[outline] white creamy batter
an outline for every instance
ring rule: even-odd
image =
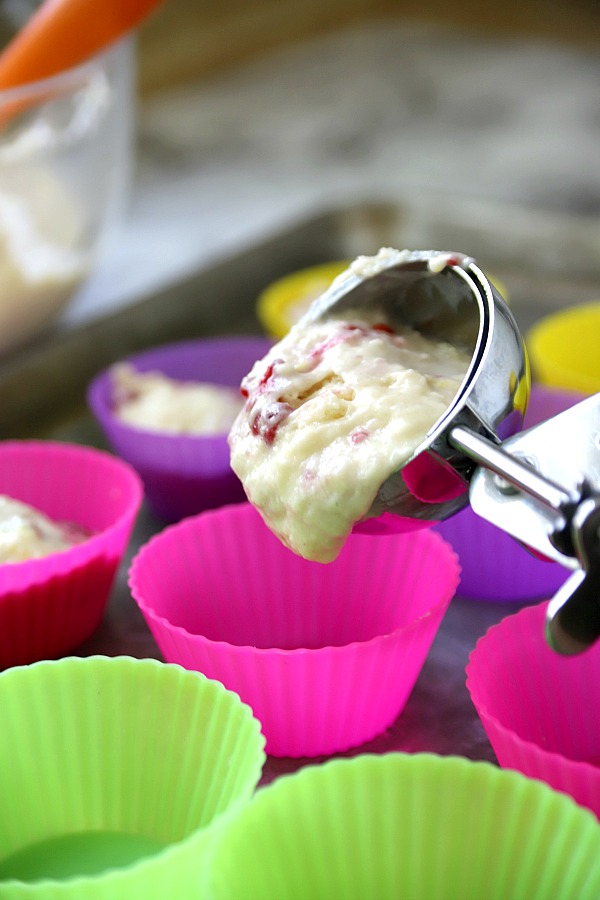
[[[83,212],[71,196],[45,168],[31,165],[5,167],[2,158],[0,164],[0,353],[11,348],[53,320],[88,274],[91,266],[91,258],[85,247]]]
[[[247,496],[282,542],[303,557],[324,563],[336,558],[355,522],[366,516],[381,484],[407,461],[451,403],[470,365],[471,355],[446,343],[433,341],[410,329],[392,330],[387,322],[362,310],[344,314],[344,321],[331,319],[310,324],[300,322],[256,364],[241,384],[247,402],[230,432],[231,464],[243,483]],[[374,269],[363,256],[359,265],[362,271]]]
[[[151,431],[182,435],[207,435],[228,433],[243,404],[238,390],[224,386],[199,382],[177,381],[157,371],[141,373],[126,362],[113,367],[112,377],[114,386],[115,412],[122,421],[134,427]]]
[[[31,559],[43,557],[66,549],[84,540],[87,536],[83,529],[73,525],[54,522],[43,513],[31,506],[4,495],[0,495],[0,564],[21,562]]]

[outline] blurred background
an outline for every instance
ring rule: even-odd
[[[410,21],[441,25],[452,29],[465,28],[495,34],[563,42],[597,47],[599,19],[598,4],[592,0],[530,0],[526,4],[510,0],[503,3],[481,3],[474,0],[461,0],[452,4],[435,0],[308,0],[301,6],[291,0],[229,0],[225,4],[213,0],[170,0],[141,30],[141,89],[145,94],[192,79],[209,75],[284,46],[350,27],[385,20],[391,25]]]
[[[600,74],[598,5],[592,0],[541,0],[488,4],[465,0],[457,3],[369,0],[312,0],[301,5],[291,0],[169,0],[140,28],[138,44],[138,87],[137,170],[127,240],[70,315],[83,317],[101,294],[105,306],[138,293],[266,235],[294,216],[356,200],[382,199],[416,202],[427,193],[501,201],[518,206],[596,217],[600,209]]]
[[[227,0],[166,0],[137,30],[134,52],[134,99],[131,104],[132,156],[128,184],[120,189],[126,203],[96,266],[58,321],[60,329],[69,329],[99,318],[164,288],[318,213],[371,202],[395,205],[420,221],[440,217],[453,220],[455,231],[413,227],[400,235],[415,241],[455,236],[454,248],[469,252],[480,248],[461,245],[480,226],[490,243],[530,238],[540,259],[554,260],[570,247],[571,263],[562,274],[567,280],[582,266],[593,280],[600,272],[598,217],[600,210],[600,97],[599,14],[596,0],[536,0],[488,4],[467,0],[451,4],[405,0]],[[4,12],[18,13],[25,0],[4,0]],[[371,233],[364,240],[364,253],[376,250]],[[470,230],[463,233],[459,224],[470,216]],[[380,230],[381,241],[395,236]]]

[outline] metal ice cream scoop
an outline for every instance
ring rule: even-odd
[[[521,433],[529,393],[530,377],[525,346],[514,317],[495,287],[471,258],[460,253],[431,251],[404,251],[380,260],[361,258],[314,303],[300,324],[327,318],[345,319],[364,309],[378,310],[391,321],[467,349],[471,356],[471,364],[454,400],[407,462],[382,484],[368,516],[391,513],[419,524],[444,520],[470,503],[474,511],[538,553],[575,571],[548,605],[547,634],[551,646],[565,654],[579,652],[600,638],[600,395],[586,399],[559,416]]]

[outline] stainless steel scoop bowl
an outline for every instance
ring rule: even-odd
[[[497,290],[472,259],[461,254],[429,251],[402,251],[401,260],[372,275],[364,276],[358,267],[335,281],[327,292],[312,305],[300,324],[328,317],[345,318],[362,309],[377,309],[393,323],[410,326],[428,337],[459,345],[471,353],[472,361],[460,389],[443,418],[438,421],[402,469],[384,482],[369,513],[370,518],[388,512],[414,520],[441,521],[467,505],[469,485],[476,464],[451,442],[452,431],[459,426],[495,442],[521,430],[529,393],[529,370],[523,341],[513,315]]]
[[[600,637],[600,395],[520,435],[529,394],[530,378],[525,346],[514,317],[495,287],[471,258],[460,253],[432,251],[403,251],[378,265],[359,259],[310,309],[300,324],[326,318],[349,319],[367,309],[380,311],[390,322],[409,326],[430,337],[465,347],[471,354],[471,364],[454,400],[403,467],[382,484],[366,519],[392,513],[417,527],[447,518],[470,503],[475,511],[532,549],[576,571],[548,606],[547,635],[550,644],[565,655],[583,650]],[[573,465],[569,466],[569,451],[561,452],[561,436],[569,432]]]

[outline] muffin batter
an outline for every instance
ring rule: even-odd
[[[4,495],[0,495],[0,564],[21,562],[31,559],[44,557],[66,549],[85,540],[88,535],[78,526],[53,521],[40,511],[29,505]]]
[[[252,368],[241,384],[246,402],[230,433],[231,465],[242,481],[248,497],[274,533],[295,552],[308,559],[327,563],[338,555],[355,522],[366,516],[381,484],[408,461],[453,400],[470,365],[471,355],[447,343],[430,340],[412,329],[395,329],[379,315],[359,311],[344,314],[344,320],[318,320],[314,324],[300,322]],[[369,258],[362,258],[361,270],[374,268]]]
[[[159,372],[138,372],[126,362],[113,367],[113,378],[116,415],[124,422],[134,427],[146,430],[182,435],[206,435],[227,433],[240,410],[242,403],[237,390],[221,385],[174,380]]]
[[[9,155],[10,147],[4,146],[0,153],[0,354],[11,348],[49,323],[66,304],[89,273],[93,260],[87,249],[83,211],[76,201],[44,167],[37,167],[29,163],[19,166]]]

